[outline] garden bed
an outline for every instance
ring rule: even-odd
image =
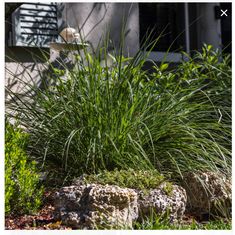
[[[63,69],[52,68],[44,74],[48,82],[43,88],[25,84],[30,91],[27,98],[8,90],[14,101],[8,104],[6,117],[5,186],[6,229],[76,229],[89,228],[96,229],[95,225],[111,228],[118,217],[124,229],[126,219],[130,229],[231,229],[231,170],[232,166],[231,143],[231,77],[230,56],[222,56],[210,46],[204,46],[202,52],[198,52],[173,70],[169,70],[168,64],[163,62],[160,66],[155,65],[153,74],[142,69],[147,57],[140,52],[133,58],[125,58],[121,55],[111,56],[114,64],[101,66],[100,59],[104,54],[108,55],[107,48],[102,48],[93,56],[84,48],[83,57],[77,52],[73,69],[68,69],[65,64]],[[46,196],[54,186],[56,191],[52,201]],[[148,216],[140,220],[140,210],[143,214],[147,211]],[[155,209],[154,214],[149,213],[149,209]],[[73,180],[82,175],[78,182]],[[17,124],[11,125],[12,119]],[[133,212],[130,217],[129,209]],[[103,217],[108,220],[105,224]],[[106,214],[111,210],[113,214]],[[44,190],[47,194],[42,196]]]
[[[52,196],[55,191],[51,191],[44,194],[44,199],[45,203],[40,210],[36,215],[17,215],[6,216],[5,221],[5,229],[8,230],[72,230],[72,227],[62,225],[62,222],[54,219],[54,212],[55,208],[52,204]],[[175,225],[171,224],[167,221],[158,217],[141,224],[139,223],[135,225],[134,229],[139,229],[144,230],[161,229],[165,230],[170,229],[174,230],[183,229],[188,229],[195,230],[199,229],[212,230],[232,230],[232,224],[231,220],[224,219],[210,220],[208,216],[200,217],[196,215],[190,214],[185,214],[182,219],[180,223]]]

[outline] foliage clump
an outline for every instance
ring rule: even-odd
[[[111,66],[101,64],[101,55],[106,54],[105,62],[107,60],[108,46],[95,54],[99,56],[92,55],[84,48],[84,56],[78,56],[75,66],[71,69],[61,64],[62,69],[66,71],[66,79],[55,70],[47,77],[47,81],[56,77],[56,83],[52,80],[53,85],[46,90],[25,84],[34,95],[32,103],[30,99],[23,99],[12,92],[12,96],[16,95],[18,99],[9,105],[8,110],[18,112],[20,124],[26,127],[30,134],[30,149],[39,162],[45,165],[52,164],[58,169],[58,165],[75,177],[84,173],[96,173],[103,170],[125,169],[132,168],[137,170],[148,169],[156,169],[165,176],[171,173],[173,180],[182,180],[185,172],[201,170],[220,171],[228,175],[231,173],[231,69],[229,56],[224,57],[210,46],[203,47],[202,52],[196,52],[193,57],[188,56],[188,60],[172,70],[163,63],[161,67],[156,65],[153,74],[142,69],[147,57],[141,51],[126,62],[121,55],[115,55]],[[79,55],[80,51],[74,52]]]
[[[20,214],[23,213],[30,213],[36,211],[39,207],[41,203],[41,199],[43,191],[43,187],[38,187],[39,183],[39,174],[37,173],[36,162],[34,161],[29,161],[25,149],[28,139],[28,135],[19,128],[12,125],[8,122],[6,122],[5,131],[5,210],[6,214],[16,212]]]
[[[105,185],[105,184],[114,185],[118,185],[116,186],[131,188],[140,190],[153,189],[157,188],[159,185],[165,181],[164,177],[156,170],[136,170],[132,169],[124,170],[120,170],[114,169],[116,170],[110,171],[105,170],[98,174],[85,175],[84,178],[84,182],[87,183],[95,183]]]

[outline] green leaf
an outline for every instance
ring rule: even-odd
[[[167,69],[169,65],[170,64],[164,63],[166,64],[162,64],[160,67],[160,70],[163,71]]]

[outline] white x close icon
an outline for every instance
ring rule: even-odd
[[[229,16],[225,13],[227,12],[227,8],[226,10],[222,10],[221,8],[221,16],[226,15],[224,16]]]

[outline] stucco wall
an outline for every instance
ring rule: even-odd
[[[67,3],[64,8],[62,16],[63,20],[63,24],[66,24],[80,31],[85,40],[91,42],[94,47],[97,47],[99,43],[101,38],[108,32],[110,33],[110,38],[114,43],[116,48],[118,48],[121,32],[125,23],[126,23],[125,32],[125,53],[132,56],[138,51],[139,47],[139,12],[137,3]]]

